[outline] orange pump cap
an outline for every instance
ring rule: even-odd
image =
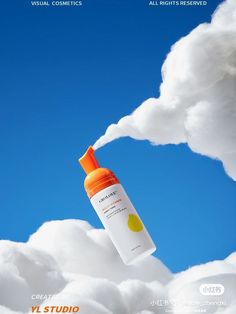
[[[94,154],[94,150],[92,146],[89,146],[89,147],[86,152],[79,160],[80,163],[82,167],[86,173],[87,174],[88,174],[98,168],[100,168],[100,166]]]
[[[79,160],[80,163],[87,175],[84,182],[84,186],[88,196],[90,198],[97,193],[105,188],[114,184],[119,183],[119,181],[111,170],[105,168],[101,168],[94,154],[94,150],[92,146],[90,146],[86,152]]]

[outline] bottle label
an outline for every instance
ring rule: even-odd
[[[91,198],[91,202],[99,217],[121,256],[124,260],[130,259],[133,254],[137,254],[153,246],[154,245],[142,222],[121,184],[115,184],[104,189],[96,194]]]

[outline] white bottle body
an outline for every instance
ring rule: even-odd
[[[121,184],[117,183],[106,188],[98,192],[91,198],[91,202],[101,221],[123,261],[126,264],[130,264],[147,256],[153,253],[156,249],[155,245],[142,222]]]

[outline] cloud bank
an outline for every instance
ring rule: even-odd
[[[152,255],[140,262],[131,266],[124,265],[104,229],[95,229],[85,221],[77,220],[49,221],[42,225],[37,232],[32,235],[27,243],[18,243],[4,240],[0,241],[0,314],[14,314],[31,313],[31,306],[41,305],[41,307],[55,305],[80,306],[80,314],[143,314],[186,313],[190,314],[199,313],[199,309],[203,309],[207,313],[235,314],[236,304],[236,253],[232,254],[223,261],[216,261],[194,267],[178,274],[172,274],[164,264]],[[219,296],[204,296],[199,291],[200,284],[222,284],[225,288],[224,294]],[[38,296],[53,295],[50,299],[34,299]]]
[[[218,7],[212,18],[211,23],[205,23],[198,26],[189,34],[181,39],[173,45],[162,67],[162,75],[163,81],[160,87],[160,97],[147,99],[130,115],[124,117],[116,124],[111,124],[102,137],[97,140],[93,147],[97,149],[109,142],[124,136],[128,136],[140,140],[147,140],[156,145],[187,143],[194,152],[208,156],[215,159],[221,160],[228,175],[236,181],[236,4],[235,0],[227,0]]]

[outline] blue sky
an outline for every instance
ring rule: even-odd
[[[85,219],[98,228],[102,226],[85,194],[83,187],[84,174],[77,161],[89,144],[93,143],[105,130],[108,125],[134,110],[142,101],[159,93],[161,66],[172,44],[200,23],[209,21],[212,13],[220,1],[210,1],[206,7],[149,7],[145,0],[131,1],[93,1],[85,0],[82,7],[47,8],[31,7],[30,1],[13,1],[1,3],[0,22],[1,57],[0,92],[1,119],[0,130],[1,152],[0,156],[1,192],[0,203],[1,209],[0,238],[24,242],[44,221],[71,218]],[[225,173],[220,163],[193,153],[184,145],[155,147],[144,141],[136,141],[125,138],[109,144],[96,153],[101,165],[112,169],[122,182],[158,247],[155,255],[174,271],[182,270],[192,265],[224,257],[236,249],[235,219],[236,197],[236,185]]]

